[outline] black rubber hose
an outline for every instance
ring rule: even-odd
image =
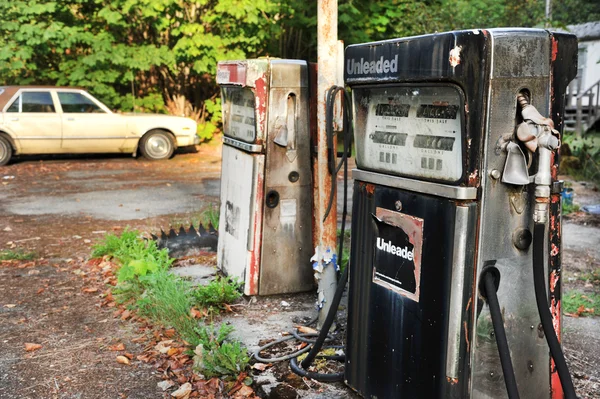
[[[493,274],[488,272],[483,275],[484,280],[485,294],[489,307],[495,335],[505,383],[509,399],[519,399],[519,395],[515,376],[506,335],[500,307],[496,291],[496,287]]]
[[[348,271],[349,267],[347,266],[343,272],[338,285],[328,313],[316,341],[304,360],[301,363],[302,368],[308,368],[321,349],[329,333],[329,330],[335,318],[348,278]]]
[[[306,371],[299,366],[296,358],[292,358],[290,362],[290,367],[292,371],[299,375],[303,377],[307,377],[318,381],[327,382],[333,382],[342,381],[344,377],[344,373],[335,373],[329,374],[313,372]]]
[[[573,384],[562,349],[553,326],[552,317],[549,308],[545,285],[546,281],[544,269],[545,241],[545,225],[542,223],[535,223],[534,229],[533,246],[533,274],[535,293],[538,310],[545,336],[560,379],[564,394],[566,399],[575,399],[577,398]]]

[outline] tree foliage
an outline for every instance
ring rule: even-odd
[[[220,118],[217,88],[214,79],[216,63],[224,59],[240,59],[267,55],[277,57],[316,60],[317,1],[295,0],[12,0],[0,2],[0,84],[39,84],[75,86],[87,88],[111,107],[126,110],[134,109],[191,116],[203,124],[200,130],[205,137],[211,137]],[[379,1],[339,0],[339,37],[348,44],[457,29],[511,26],[542,26],[544,22],[544,2],[537,0],[384,0]],[[554,0],[553,4],[555,21],[560,25],[600,19],[600,3],[596,0]]]

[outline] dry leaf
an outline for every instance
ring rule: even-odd
[[[121,351],[125,350],[125,345],[122,343],[120,343],[115,345],[109,346],[109,350],[114,351]]]
[[[166,380],[162,381],[157,384],[159,388],[165,391],[172,387],[174,384],[175,383],[170,380]]]
[[[94,287],[89,287],[91,288],[84,288],[81,290],[85,293],[94,293],[98,292],[98,288]]]
[[[38,295],[44,292],[45,289],[43,288],[39,288],[41,289],[38,289],[37,293]]]
[[[179,399],[188,399],[192,390],[192,385],[188,382],[186,382],[186,383],[180,386],[176,391],[171,394],[172,397]]]
[[[5,305],[4,306],[4,307],[9,308],[13,308],[17,306],[16,304],[7,304]]]
[[[125,355],[128,359],[132,360],[134,356],[132,353],[124,353],[124,357]]]
[[[297,326],[298,332],[306,334],[318,334],[318,331],[309,327],[303,326]]]
[[[251,387],[244,385],[236,392],[235,397],[236,398],[243,398],[252,396],[254,394],[254,390]]]
[[[177,348],[169,348],[167,352],[167,354],[169,357],[179,353],[181,351]]]
[[[164,354],[168,352],[171,348],[170,344],[174,343],[173,342],[173,340],[165,340],[160,342],[153,348],[163,354]]]
[[[191,308],[190,313],[191,317],[197,319],[201,318],[202,317],[202,313],[198,310],[195,308]]]
[[[125,356],[117,356],[116,359],[117,362],[121,364],[129,365],[130,363],[130,359]]]
[[[42,348],[42,345],[33,343],[25,343],[25,349],[27,352],[31,352]]]
[[[175,329],[169,329],[164,331],[164,336],[168,338],[170,338],[174,337],[176,332]]]
[[[131,312],[129,310],[125,310],[121,315],[121,320],[126,320],[131,316]]]
[[[256,363],[250,367],[252,367],[254,369],[261,371],[263,371],[272,366],[272,364],[271,363],[267,364],[263,363]]]

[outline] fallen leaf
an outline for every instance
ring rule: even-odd
[[[42,345],[34,343],[25,343],[25,345],[24,346],[26,351],[29,352],[35,351],[42,348]]]
[[[164,336],[168,338],[170,338],[174,337],[176,332],[175,329],[169,329],[164,331]]]
[[[7,304],[5,305],[4,306],[4,307],[9,308],[13,308],[17,306],[16,304]]]
[[[132,353],[125,353],[124,356],[125,356],[129,359],[132,360],[134,356]]]
[[[155,345],[154,349],[164,354],[168,352],[171,348],[170,344],[174,343],[173,342],[173,340],[164,340]]]
[[[234,397],[235,398],[244,398],[252,396],[254,394],[254,390],[251,387],[244,385],[237,391]]]
[[[188,382],[186,382],[186,383],[182,385],[175,391],[170,395],[173,397],[179,399],[188,399],[192,390],[192,385]]]
[[[130,311],[129,310],[125,310],[121,315],[121,320],[127,320],[131,315]]]
[[[172,387],[174,384],[174,382],[170,380],[165,380],[163,381],[162,381],[157,384],[159,388],[165,391]]]
[[[124,356],[117,356],[116,359],[117,362],[121,364],[129,365],[130,363],[130,359]]]
[[[37,293],[38,295],[44,292],[45,289],[43,288],[39,288],[41,289],[38,289]]]
[[[118,343],[120,344],[113,345],[108,347],[109,350],[114,351],[121,351],[125,350],[125,345],[122,343]]]
[[[195,308],[191,308],[190,313],[191,317],[197,319],[201,318],[202,317],[202,313],[198,310]]]
[[[298,332],[306,334],[318,334],[318,331],[309,327],[305,326],[297,326]]]
[[[176,354],[180,353],[180,349],[176,348],[169,348],[167,352],[167,356],[171,357],[172,356]]]
[[[263,371],[270,367],[272,367],[272,365],[271,363],[267,364],[263,363],[255,363],[255,364],[250,367],[252,368],[261,371]]]
[[[98,288],[94,287],[89,287],[91,288],[84,288],[81,290],[85,293],[94,293],[98,292]]]

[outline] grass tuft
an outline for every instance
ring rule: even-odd
[[[563,313],[572,315],[583,316],[600,316],[600,294],[596,293],[582,293],[584,292],[574,290],[566,293],[563,297],[562,301]]]
[[[13,260],[32,260],[36,257],[35,253],[31,252],[25,252],[22,250],[1,250],[0,253],[0,261]]]

